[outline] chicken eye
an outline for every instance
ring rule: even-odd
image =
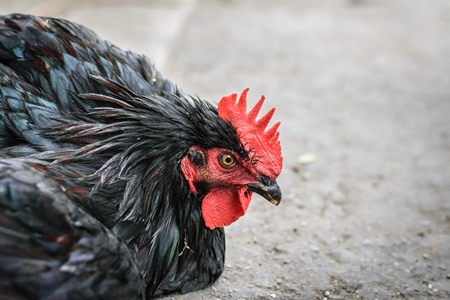
[[[236,159],[232,154],[225,152],[220,155],[219,160],[220,164],[225,168],[231,168],[235,166],[236,164]]]

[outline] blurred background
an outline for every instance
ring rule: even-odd
[[[249,102],[253,105],[263,93],[266,97],[266,110],[273,106],[277,108],[274,120],[282,120],[281,137],[285,168],[278,182],[285,193],[282,202],[277,208],[256,195],[245,217],[227,228],[227,252],[226,269],[220,280],[210,288],[192,294],[169,296],[168,299],[450,299],[450,0],[334,0],[287,0],[283,1],[255,0],[91,0],[69,1],[45,0],[0,0],[0,14],[17,12],[64,18],[84,25],[119,47],[150,56],[163,74],[189,93],[216,103],[225,95],[250,87]]]

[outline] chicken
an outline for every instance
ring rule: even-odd
[[[51,298],[80,295],[84,298],[141,298],[143,293],[147,299],[175,292],[184,293],[204,288],[216,281],[224,269],[225,239],[223,227],[231,224],[245,214],[254,193],[258,193],[277,206],[281,199],[281,191],[276,181],[282,169],[282,159],[278,128],[279,122],[267,129],[274,112],[274,108],[257,120],[264,97],[247,113],[247,89],[238,97],[236,93],[222,98],[216,107],[206,101],[189,96],[160,74],[146,57],[123,51],[98,37],[90,30],[65,20],[16,14],[0,17],[0,232],[2,237],[0,253],[0,295],[20,295],[31,298]]]

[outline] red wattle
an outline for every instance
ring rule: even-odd
[[[206,226],[211,229],[227,226],[234,222],[244,215],[250,203],[252,196],[252,192],[248,191],[247,188],[242,188],[238,190],[222,190],[222,189],[210,191],[204,198],[202,204],[202,215]]]

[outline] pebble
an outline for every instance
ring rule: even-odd
[[[309,174],[306,173],[302,174],[302,178],[304,181],[308,181],[311,180],[312,176]]]
[[[274,299],[277,297],[276,294],[272,294],[274,293],[270,294],[270,297]]]
[[[362,245],[371,245],[372,243],[373,242],[369,239],[365,239],[362,241]]]
[[[212,287],[212,294],[214,297],[218,297],[219,296],[217,292],[217,289],[214,287]]]
[[[319,252],[320,250],[320,248],[318,246],[314,245],[310,245],[310,247],[309,247],[311,251],[315,252]]]
[[[305,153],[303,154],[298,156],[297,158],[297,162],[300,164],[304,165],[308,164],[312,164],[312,163],[316,162],[317,158],[315,154],[311,153]]]

